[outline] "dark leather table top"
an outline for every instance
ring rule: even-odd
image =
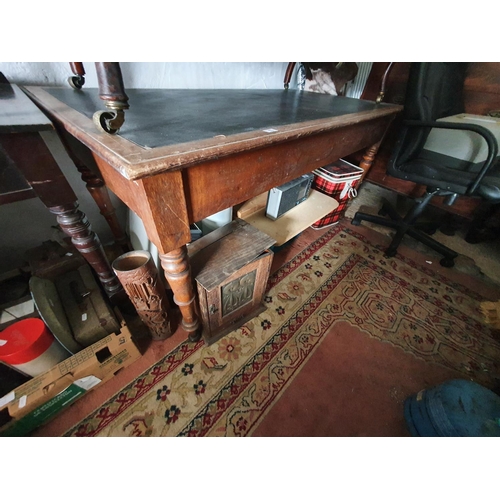
[[[372,102],[294,90],[285,90],[219,89],[215,90],[181,89],[127,89],[130,107],[125,113],[125,122],[119,132],[120,136],[144,148],[155,148],[212,138],[221,135],[226,136],[315,120],[374,110],[381,107]],[[91,119],[95,111],[105,109],[104,103],[99,97],[97,89],[85,88],[80,91],[67,88],[44,87],[46,92]]]

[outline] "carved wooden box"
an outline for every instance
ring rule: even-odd
[[[196,281],[203,327],[203,338],[209,345],[239,327],[265,309],[262,301],[269,275],[273,254],[269,249],[275,242],[272,238],[239,218],[231,223],[201,238],[189,246],[189,253],[193,275]]]

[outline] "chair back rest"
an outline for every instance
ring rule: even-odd
[[[403,115],[403,119],[410,120],[430,121],[464,112],[463,89],[468,63],[454,62],[418,62],[411,65],[408,80]],[[395,168],[405,162],[417,156],[423,147],[431,130],[430,128],[410,127],[403,126],[400,137],[388,167],[389,173],[391,168]]]

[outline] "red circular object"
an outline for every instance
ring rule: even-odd
[[[8,364],[14,365],[27,363],[35,359],[44,353],[50,346],[55,339],[42,320],[37,318],[29,318],[15,323],[4,330],[0,332],[0,359]]]

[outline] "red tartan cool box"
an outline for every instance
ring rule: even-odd
[[[317,229],[336,224],[342,218],[347,206],[348,202],[357,195],[356,187],[360,180],[363,173],[363,169],[341,159],[325,167],[320,168],[314,171],[314,180],[312,186],[314,189],[332,197],[339,202],[339,206],[334,210],[314,223],[311,227]]]

